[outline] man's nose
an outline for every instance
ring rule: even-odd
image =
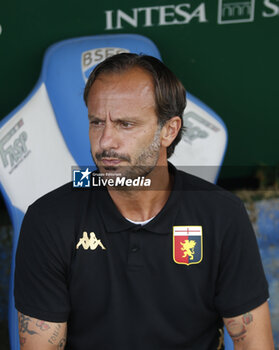
[[[102,131],[102,134],[100,140],[100,146],[103,150],[116,149],[118,148],[118,142],[119,140],[116,128],[114,127],[113,123],[106,123]]]

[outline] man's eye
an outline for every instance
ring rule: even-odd
[[[133,124],[130,122],[122,121],[121,124],[122,127],[127,128],[132,127]]]
[[[91,120],[90,123],[91,124],[95,126],[99,126],[103,124],[103,122],[98,120]]]

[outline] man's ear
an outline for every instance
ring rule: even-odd
[[[161,131],[161,145],[165,147],[166,147],[170,146],[173,141],[176,137],[181,127],[181,118],[177,116],[174,116],[166,122]]]

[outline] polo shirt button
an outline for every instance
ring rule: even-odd
[[[135,253],[136,252],[140,249],[139,248],[138,246],[135,246],[131,248],[131,252]]]

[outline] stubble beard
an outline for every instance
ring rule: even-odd
[[[92,157],[95,163],[98,167],[101,172],[108,173],[114,173],[121,177],[125,177],[127,179],[135,179],[139,177],[145,177],[149,175],[153,170],[156,166],[159,158],[161,142],[160,144],[160,134],[162,127],[159,125],[154,135],[154,137],[150,145],[145,148],[137,157],[133,165],[131,158],[128,154],[119,154],[114,151],[105,151],[98,153],[93,156],[92,151],[91,152]],[[105,157],[110,158],[108,157],[124,160],[132,165],[125,166],[98,166],[98,161]],[[107,176],[108,179],[112,176]]]

